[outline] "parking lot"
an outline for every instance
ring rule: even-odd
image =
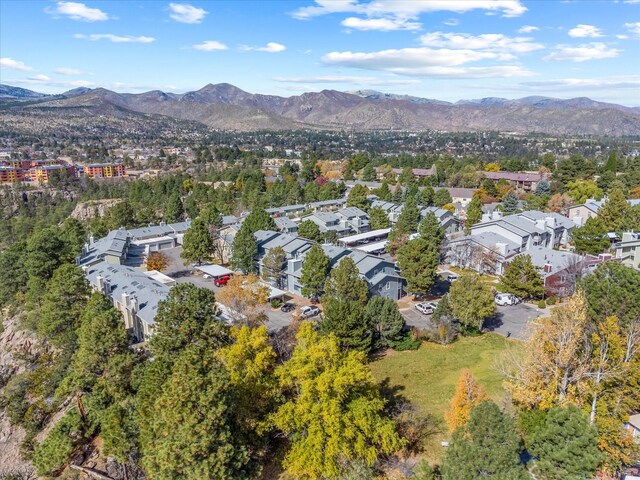
[[[163,273],[176,280],[177,283],[192,283],[200,287],[206,288],[218,293],[223,287],[216,287],[212,278],[204,278],[200,271],[190,265],[184,265],[184,260],[179,256],[182,250],[181,246],[171,249],[161,251],[169,260],[169,265]],[[269,331],[277,331],[291,324],[293,312],[285,313],[279,309],[274,309],[268,304],[263,307],[263,311],[269,319],[265,324]],[[292,301],[298,306],[310,304],[306,299],[293,298]]]

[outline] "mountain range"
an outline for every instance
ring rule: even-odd
[[[584,97],[568,99],[534,96],[519,99],[485,98],[474,100],[464,100],[454,103],[405,95],[388,94],[370,90],[345,92],[326,90],[287,97],[249,93],[229,84],[208,84],[199,90],[178,94],[156,90],[138,94],[118,93],[102,88],[78,88],[59,95],[47,95],[16,87],[0,84],[0,107],[13,113],[39,111],[49,114],[123,117],[130,113],[167,116],[173,119],[194,121],[215,129],[242,130],[317,128],[322,129],[479,131],[484,130],[571,135],[640,135],[640,107],[631,107],[595,101]]]

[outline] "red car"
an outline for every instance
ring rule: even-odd
[[[225,275],[215,279],[214,282],[215,286],[219,287],[227,285],[228,282],[230,278],[230,275]]]

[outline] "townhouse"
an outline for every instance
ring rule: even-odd
[[[566,213],[568,218],[574,222],[578,226],[583,226],[589,218],[594,218],[598,216],[600,210],[608,199],[605,196],[602,200],[589,199],[583,204],[575,205],[568,208]],[[630,199],[626,201],[630,206],[634,206],[640,204],[640,199]]]
[[[101,163],[99,164],[89,164],[84,167],[84,175],[90,178],[103,178],[122,177],[126,175],[126,169],[124,164],[120,163]]]
[[[613,245],[615,252],[615,258],[624,265],[636,269],[640,269],[640,232],[624,232],[621,240]]]
[[[535,191],[537,186],[540,181],[549,179],[550,175],[536,172],[509,172],[501,171],[499,172],[482,172],[485,177],[494,181],[505,180],[518,190],[525,192],[531,192]]]
[[[349,256],[355,263],[362,279],[366,281],[371,294],[396,300],[403,296],[406,282],[398,273],[392,262],[370,255],[364,252],[331,245],[322,245],[323,250],[330,260],[330,268],[336,267],[342,258]],[[303,260],[313,244],[311,241],[302,238],[271,231],[260,230],[255,235],[258,247],[257,264],[261,274],[263,268],[262,261],[271,248],[280,247],[284,250],[286,257],[282,269],[282,278],[277,283],[290,292],[302,296],[302,286],[300,282]]]

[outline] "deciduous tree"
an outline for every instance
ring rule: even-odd
[[[255,326],[260,323],[263,316],[259,306],[266,304],[269,296],[269,287],[260,283],[259,278],[254,274],[248,274],[246,275],[233,275],[229,280],[226,286],[218,293],[217,297],[223,305],[229,308],[232,319],[236,324],[243,325]]]
[[[492,292],[482,278],[476,274],[464,274],[451,285],[448,299],[451,310],[455,318],[459,320],[465,327],[481,330],[485,319],[489,317],[495,313],[495,304]]]
[[[283,281],[282,277],[285,266],[286,257],[286,253],[282,247],[278,246],[269,249],[262,261],[262,278],[277,288],[281,288]]]
[[[500,289],[506,292],[514,294],[524,299],[530,299],[541,298],[544,294],[544,286],[543,281],[537,269],[533,264],[529,255],[518,255],[509,263],[504,274],[500,278]]]
[[[445,414],[445,419],[450,431],[454,431],[468,422],[469,416],[472,409],[481,402],[489,399],[484,387],[480,385],[472,374],[470,370],[466,368],[462,370],[456,385],[454,395],[451,401],[449,410]]]
[[[169,262],[167,257],[163,252],[158,251],[149,253],[145,262],[147,270],[151,270],[162,271],[167,268]]]

